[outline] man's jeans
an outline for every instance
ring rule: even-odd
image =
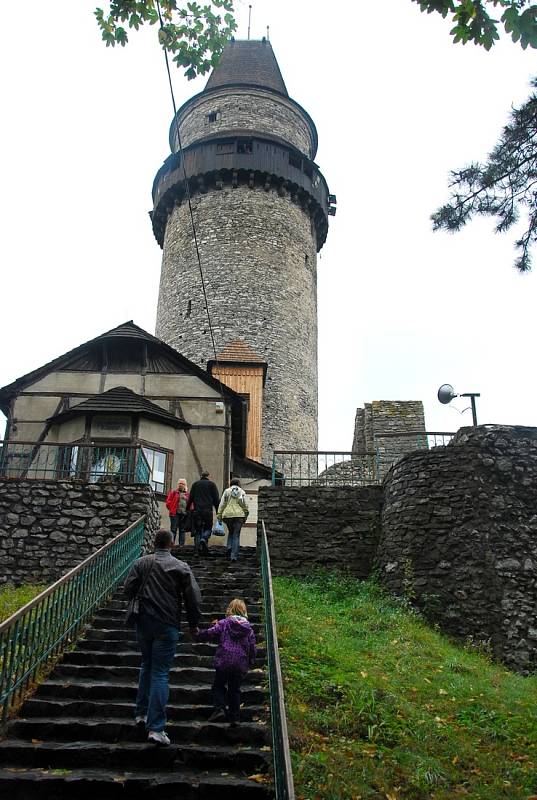
[[[166,706],[169,694],[169,671],[173,661],[179,636],[179,630],[174,626],[160,622],[157,618],[142,613],[136,626],[137,638],[142,654],[142,661],[135,712],[135,716],[147,716],[146,727],[148,731],[163,731],[166,723]]]
[[[212,509],[200,509],[195,511],[193,517],[194,539],[195,549],[199,551],[200,542],[203,542],[208,545],[208,542],[211,536],[213,523],[213,514]]]
[[[240,532],[245,519],[244,517],[238,517],[234,518],[226,518],[224,521],[228,529],[228,535],[226,548],[229,553],[232,560],[237,560],[239,555],[240,539]]]

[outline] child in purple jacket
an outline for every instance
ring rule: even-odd
[[[215,674],[212,690],[215,709],[208,721],[217,721],[226,719],[233,724],[238,723],[240,718],[240,692],[241,684],[249,669],[255,666],[256,645],[254,632],[248,620],[246,605],[241,599],[233,599],[226,610],[226,618],[218,621],[213,627],[198,633],[197,641],[217,640],[219,644],[214,658]]]

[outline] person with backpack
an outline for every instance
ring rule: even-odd
[[[211,535],[213,524],[213,511],[218,509],[220,497],[216,484],[210,478],[209,472],[204,471],[201,475],[200,479],[192,484],[187,511],[193,511],[192,522],[195,546],[196,551],[203,555],[208,555],[208,542]]]
[[[240,533],[242,526],[246,521],[249,514],[249,510],[246,498],[246,494],[241,487],[239,479],[232,479],[230,482],[230,487],[224,491],[217,512],[217,518],[220,522],[224,521],[228,529],[227,549],[227,553],[231,561],[237,561],[239,556],[240,540]]]

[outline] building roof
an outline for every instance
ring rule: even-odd
[[[50,417],[48,421],[56,423],[63,422],[76,416],[100,413],[113,414],[117,413],[141,415],[175,427],[190,428],[190,424],[183,419],[172,414],[153,402],[125,387],[115,387],[107,391],[95,395],[65,411]]]
[[[211,74],[205,87],[204,91],[208,91],[225,86],[247,85],[270,89],[283,95],[289,96],[270,43],[265,38],[261,41],[245,40],[229,42],[224,49],[220,62]]]
[[[266,363],[247,343],[242,340],[236,340],[227,344],[225,348],[217,355],[217,362],[241,362],[265,364]]]
[[[10,384],[0,388],[0,409],[4,410],[8,400],[28,385],[54,370],[65,368],[85,351],[99,343],[109,341],[140,341],[154,344],[162,353],[173,359],[178,372],[193,374],[219,392],[221,388],[220,383],[209,375],[206,370],[192,362],[169,345],[136,325],[130,320],[84,343],[17,379]],[[234,392],[226,388],[225,391],[229,398],[234,400],[240,397]]]
[[[53,371],[71,367],[76,369],[81,357],[90,349],[106,341],[131,343],[136,341],[150,343],[167,364],[165,371],[194,375],[217,392],[223,394],[224,398],[231,403],[232,444],[239,452],[244,453],[246,438],[246,425],[247,407],[245,399],[213,377],[209,372],[192,362],[172,347],[144,330],[130,320],[84,343],[17,379],[10,384],[0,388],[0,410],[9,418],[10,410],[10,401],[29,385]],[[155,356],[154,364],[159,360]]]

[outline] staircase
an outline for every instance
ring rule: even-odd
[[[123,625],[125,602],[119,593],[99,612],[73,651],[66,653],[51,675],[22,706],[19,716],[8,723],[7,737],[0,741],[0,795],[16,800],[64,800],[68,798],[99,800],[154,798],[161,800],[220,800],[248,798],[266,800],[274,795],[267,774],[271,761],[264,651],[261,620],[259,571],[254,548],[242,548],[240,561],[230,565],[221,546],[212,548],[208,558],[199,558],[190,547],[175,553],[190,564],[203,592],[203,628],[222,615],[233,596],[245,599],[258,644],[258,668],[248,674],[242,689],[241,724],[235,728],[226,723],[206,721],[213,710],[210,700],[215,644],[191,642],[187,631],[180,643],[171,673],[167,731],[173,744],[167,749],[148,744],[145,731],[134,725],[133,714],[140,661],[134,630]]]

